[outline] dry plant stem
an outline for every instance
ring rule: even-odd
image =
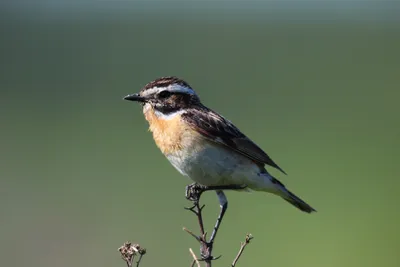
[[[200,236],[197,236],[192,232],[184,227],[184,230],[194,237],[201,245],[200,251],[202,260],[204,261],[207,267],[211,267],[211,261],[220,258],[218,257],[213,257],[212,252],[214,240],[227,207],[227,201],[224,207],[221,206],[221,211],[219,215],[212,234],[212,238],[208,241],[206,239],[206,233],[204,229],[203,219],[202,214],[202,209],[205,207],[200,205],[199,203],[202,192],[213,190],[217,191],[217,194],[222,194],[225,199],[226,199],[222,191],[223,190],[234,190],[243,189],[246,187],[234,185],[230,186],[205,186],[196,184],[192,184],[186,187],[186,198],[193,202],[193,206],[187,209],[194,213],[197,216],[200,229]]]
[[[202,216],[202,210],[204,206],[200,207],[198,200],[198,199],[194,201],[194,205],[190,208],[187,209],[191,211],[197,216],[200,229],[200,236],[196,236],[193,232],[185,228],[183,229],[195,238],[201,245],[200,249],[200,253],[202,258],[206,264],[207,267],[211,267],[211,261],[213,257],[211,255],[212,249],[212,245],[206,241],[206,234],[204,230],[204,226]]]
[[[200,241],[202,241],[200,237],[196,235],[191,231],[185,227],[183,227],[184,232],[185,231],[193,237],[200,243],[202,242]]]
[[[140,254],[139,258],[137,262],[136,267],[139,267],[141,261],[143,256],[143,254]]]
[[[245,240],[245,242],[241,242],[241,246],[239,251],[232,264],[231,267],[235,267],[245,248],[250,242],[253,238],[254,237],[250,234],[247,234]]]
[[[193,258],[193,261],[191,265],[193,267],[196,263],[197,265],[197,267],[201,267],[199,262],[195,254],[191,248],[189,250]]]

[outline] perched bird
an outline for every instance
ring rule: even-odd
[[[176,77],[161,77],[147,84],[139,93],[127,95],[124,99],[141,103],[143,107],[143,113],[150,126],[150,130],[158,147],[171,163],[182,175],[190,177],[196,183],[207,186],[242,185],[251,190],[269,192],[281,197],[302,211],[309,213],[315,211],[312,207],[291,192],[265,169],[265,165],[271,166],[285,173],[266,153],[247,137],[235,126],[216,112],[208,108],[202,104],[198,95],[188,83]],[[227,200],[222,190],[217,191],[220,202],[222,216],[227,206]]]

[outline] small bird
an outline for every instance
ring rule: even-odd
[[[304,212],[310,213],[315,211],[312,207],[291,192],[265,169],[265,164],[284,172],[268,155],[228,120],[202,104],[199,97],[190,85],[183,80],[176,77],[161,77],[145,85],[139,93],[127,95],[124,99],[141,103],[144,115],[149,124],[150,130],[157,146],[170,162],[182,175],[187,176],[197,183],[206,186],[227,186],[232,185],[243,186],[244,190],[250,190],[272,193],[282,198]],[[227,200],[222,190],[216,190],[220,202],[222,216],[227,206]]]

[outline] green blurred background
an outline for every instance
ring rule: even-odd
[[[239,266],[364,266],[396,266],[400,264],[399,160],[400,38],[399,8],[395,1],[323,1],[249,1],[183,2],[161,1],[55,1],[15,2],[1,3],[0,115],[1,119],[0,204],[0,266],[124,266],[116,249],[126,240],[138,242],[149,250],[141,266],[188,266],[191,260],[188,247],[198,251],[198,244],[182,230],[183,225],[197,231],[196,218],[182,208],[189,204],[184,197],[184,188],[190,181],[178,174],[157,149],[149,133],[139,106],[121,99],[127,94],[136,92],[148,82],[160,76],[175,75],[187,80],[200,95],[204,103],[227,117],[270,154],[290,175],[284,176],[273,171],[285,184],[317,209],[318,213],[311,215],[301,213],[280,199],[267,194],[227,192],[230,206],[215,246],[214,255],[224,254],[214,266],[228,266],[248,231],[256,237],[240,261]],[[218,211],[216,195],[209,193],[204,196],[206,223],[210,231]]]

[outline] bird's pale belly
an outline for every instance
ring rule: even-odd
[[[247,158],[231,150],[219,145],[207,141],[201,144],[198,144],[194,147],[188,148],[168,154],[167,157],[173,166],[182,174],[189,177],[194,181],[201,184],[210,186],[213,185],[239,185],[248,184],[248,179],[257,175],[259,171],[259,167]]]

